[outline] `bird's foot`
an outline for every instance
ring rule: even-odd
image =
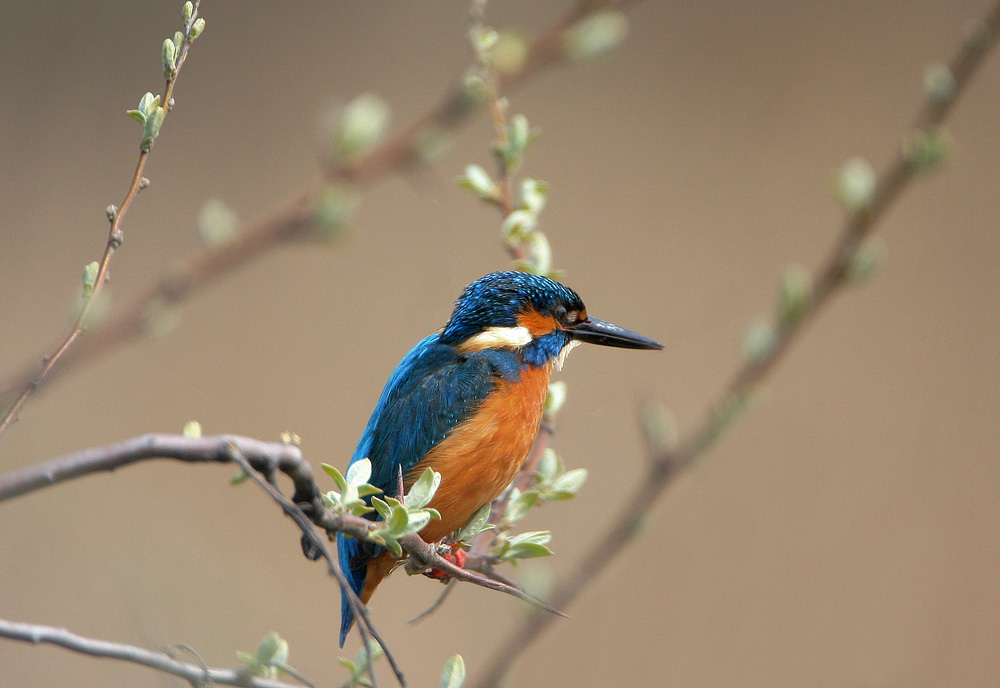
[[[438,552],[443,558],[460,568],[464,568],[466,560],[466,552],[459,544],[453,543],[451,544],[443,543],[438,544]],[[423,573],[428,577],[445,582],[451,578],[451,575],[443,570],[433,568]]]

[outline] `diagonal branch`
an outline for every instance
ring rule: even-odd
[[[124,239],[121,223],[139,192],[149,184],[143,175],[146,163],[159,128],[154,133],[144,135],[136,168],[129,186],[119,207],[109,206],[108,213],[110,228],[107,241],[89,292],[85,296],[80,312],[69,333],[53,353],[45,357],[40,370],[18,386],[21,390],[15,400],[0,419],[0,439],[4,435],[30,397],[46,378],[55,365],[60,361],[83,334],[91,309],[102,291],[105,283],[111,259]],[[189,17],[185,20],[182,45],[177,46],[178,53],[172,68],[167,74],[160,115],[161,122],[172,108],[172,95],[178,74],[186,59],[193,39],[192,30],[198,20],[198,8],[200,0],[196,1]]]
[[[891,206],[923,170],[904,150],[878,178],[875,192],[867,208],[852,212],[845,221],[840,237],[813,281],[813,289],[797,318],[781,320],[776,326],[773,345],[763,354],[748,361],[735,372],[699,425],[674,448],[659,446],[655,437],[647,437],[650,447],[650,468],[605,534],[594,542],[575,571],[558,584],[552,596],[552,604],[565,609],[630,544],[649,512],[680,472],[706,453],[730,426],[740,411],[802,333],[804,325],[811,321],[848,282],[851,262],[863,240],[870,235]],[[1000,38],[1000,2],[997,2],[952,58],[949,67],[955,82],[950,98],[943,100],[928,99],[914,123],[914,133],[930,134],[943,124],[956,102]],[[497,648],[476,686],[488,688],[497,684],[517,659],[551,623],[551,616],[534,614],[528,617]]]

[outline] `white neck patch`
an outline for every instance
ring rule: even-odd
[[[462,342],[459,347],[461,351],[474,351],[486,349],[505,347],[521,347],[530,343],[533,338],[529,330],[521,325],[512,327],[490,327]]]

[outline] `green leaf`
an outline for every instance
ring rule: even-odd
[[[501,227],[501,234],[505,241],[521,241],[528,237],[537,225],[538,219],[535,214],[527,210],[513,210],[504,220]]]
[[[549,491],[546,492],[545,498],[549,500],[560,500],[569,499],[575,496],[586,480],[588,473],[587,468],[579,468],[567,472],[555,479]]]
[[[489,524],[488,521],[491,511],[491,504],[487,503],[477,511],[459,531],[457,537],[457,541],[468,541],[477,536],[480,532],[494,528],[494,524]]]
[[[144,117],[148,117],[149,114],[152,108],[159,103],[159,96],[154,97],[151,92],[146,92],[141,98],[138,106],[138,110],[143,113]]]
[[[143,150],[148,150],[152,145],[158,135],[164,118],[165,112],[164,108],[156,104],[147,114],[141,146]],[[155,98],[158,102],[159,95]]]
[[[432,514],[427,509],[408,513],[408,523],[399,537],[418,532],[426,526],[432,518]]]
[[[358,495],[362,497],[373,495],[382,494],[382,490],[379,488],[372,485],[366,483],[357,487]]]
[[[138,121],[144,125],[146,120],[146,114],[140,110],[127,110],[127,115]]]
[[[390,507],[384,500],[374,496],[371,501],[372,505],[382,518],[386,519],[391,515],[392,511]]]
[[[509,536],[508,541],[513,545],[525,543],[546,544],[551,541],[552,536],[551,531],[528,531],[513,536]]]
[[[405,504],[408,509],[420,509],[430,502],[439,486],[441,481],[441,474],[434,471],[430,467],[426,468],[418,479],[411,487],[405,498]]]
[[[489,175],[481,166],[472,164],[465,168],[464,174],[458,177],[457,182],[459,186],[471,191],[484,201],[495,202],[499,197],[499,190],[495,183]]]
[[[540,493],[535,490],[528,490],[522,493],[514,488],[511,498],[508,504],[503,517],[505,521],[512,523],[520,519],[537,503]]]
[[[512,544],[504,559],[524,559],[551,556],[553,553],[547,546],[532,542],[521,542],[523,543]]]
[[[371,461],[367,458],[353,463],[349,466],[345,475],[347,483],[356,487],[367,483],[371,476],[372,470]]]
[[[395,537],[401,537],[406,533],[410,518],[409,514],[405,508],[394,508],[386,521],[385,529]]]
[[[348,486],[348,482],[338,469],[336,467],[322,462],[321,466],[324,471],[332,478],[340,491],[342,492],[346,490]]]
[[[459,688],[463,685],[466,675],[466,670],[464,661],[461,655],[457,654],[448,659],[444,666],[441,674],[440,683],[441,688]]]

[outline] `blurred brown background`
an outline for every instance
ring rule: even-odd
[[[883,223],[888,262],[872,281],[837,298],[786,359],[756,409],[655,508],[642,537],[522,661],[511,685],[844,686],[996,686],[1000,680],[1000,538],[997,531],[1000,334],[998,314],[1000,56],[995,54],[954,114],[955,156],[943,170],[918,183]],[[521,570],[567,572],[645,470],[634,414],[638,396],[655,393],[689,429],[740,359],[737,341],[748,321],[771,309],[776,275],[791,262],[816,267],[839,230],[841,212],[829,195],[830,174],[850,155],[886,163],[918,107],[924,65],[949,56],[986,1],[761,2],[647,2],[632,8],[628,43],[602,63],[549,72],[512,96],[512,106],[542,130],[523,172],[553,184],[543,221],[559,266],[593,313],[666,342],[661,354],[582,348],[560,376],[571,388],[555,444],[569,466],[588,466],[592,477],[577,501],[546,507],[525,525],[554,529],[556,557]],[[388,373],[411,344],[446,320],[452,301],[471,279],[509,264],[498,244],[498,215],[455,187],[454,177],[470,161],[489,166],[490,127],[481,115],[460,132],[451,153],[432,170],[379,183],[367,196],[349,240],[334,249],[303,246],[276,251],[185,305],[177,328],[75,372],[34,398],[0,446],[0,471],[150,431],[178,431],[192,418],[206,430],[271,438],[295,430],[311,462],[346,463]],[[77,633],[151,647],[187,642],[211,665],[227,665],[272,629],[291,641],[291,664],[321,685],[338,685],[338,591],[319,566],[303,560],[294,528],[257,489],[227,485],[231,469],[146,464],[50,489],[0,506],[0,618],[65,626]],[[147,172],[152,181],[125,220],[126,242],[113,263],[112,293],[122,300],[199,246],[194,219],[207,198],[221,198],[246,219],[263,213],[315,177],[321,157],[323,122],[330,109],[369,89],[389,100],[399,126],[434,104],[468,63],[465,2],[204,2],[208,28],[193,50]],[[65,332],[81,269],[104,248],[106,204],[119,202],[135,164],[140,127],[123,114],[148,89],[160,93],[159,45],[179,24],[179,2],[109,2],[4,3],[0,36],[0,199],[0,362],[4,378],[46,353]],[[462,652],[473,676],[524,611],[508,598],[464,585],[433,618],[414,628],[404,623],[434,600],[440,587],[397,573],[374,598],[374,616],[416,686],[432,686],[446,657]],[[148,670],[0,640],[4,686],[174,685]],[[569,3],[491,2],[488,22],[538,31]]]

